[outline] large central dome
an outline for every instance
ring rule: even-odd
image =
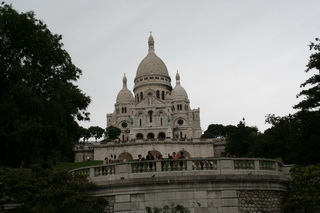
[[[151,34],[148,41],[149,49],[149,51],[147,56],[141,61],[138,67],[136,75],[136,79],[142,77],[144,77],[150,75],[158,75],[166,77],[169,77],[168,71],[166,66],[164,62],[155,54],[154,49],[154,40]]]

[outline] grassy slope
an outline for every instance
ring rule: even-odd
[[[88,161],[84,162],[79,162],[75,163],[69,162],[61,162],[57,163],[54,167],[53,165],[53,169],[58,170],[58,169],[63,170],[67,170],[67,171],[78,168],[83,167],[96,165],[100,165],[103,164],[103,161]]]

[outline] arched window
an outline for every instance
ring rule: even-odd
[[[143,94],[144,93],[140,92],[140,97],[142,101],[143,99]]]
[[[151,111],[148,112],[149,118],[149,122],[152,123],[152,118],[153,112]]]
[[[137,94],[136,98],[137,96],[137,102],[139,102],[139,94]]]
[[[140,117],[139,122],[139,126],[142,127],[142,119]]]
[[[161,111],[159,114],[159,120],[158,120],[160,124],[160,126],[163,126],[163,114]]]
[[[162,91],[162,100],[166,99],[165,98],[165,93],[166,92]]]
[[[164,132],[160,132],[158,135],[158,138],[161,140],[165,139],[166,136]]]
[[[148,103],[150,106],[153,102],[152,97],[152,93],[148,93]]]
[[[160,91],[158,89],[156,92],[156,96],[159,100],[160,98]]]
[[[148,133],[147,136],[148,139],[154,139],[154,134],[152,133]]]
[[[139,133],[136,135],[136,139],[143,139],[143,134]]]

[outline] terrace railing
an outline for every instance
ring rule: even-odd
[[[224,172],[230,173],[234,172],[235,174],[245,170],[256,171],[265,171],[276,172],[281,173],[283,169],[282,163],[276,160],[252,158],[191,158],[189,159],[181,159],[175,160],[169,159],[146,161],[148,160],[140,161],[136,161],[116,163],[111,163],[102,165],[80,168],[69,171],[72,173],[82,174],[91,178],[100,177],[108,177],[115,176],[121,174],[134,174],[159,173],[167,173],[168,176],[172,172],[196,172],[197,170],[202,171],[220,171],[220,175]]]

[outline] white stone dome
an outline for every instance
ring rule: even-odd
[[[134,100],[133,94],[131,92],[127,87],[127,79],[125,75],[124,74],[123,81],[123,87],[118,94],[116,100],[117,103],[127,103],[133,100]]]
[[[169,77],[168,71],[166,66],[164,62],[154,53],[148,53],[148,54],[140,63],[137,70],[136,77],[137,78],[148,75],[160,75]]]
[[[185,89],[181,86],[180,81],[180,76],[177,72],[176,77],[176,85],[172,91],[171,94],[171,98],[174,100],[188,100],[188,95]]]
[[[164,62],[155,54],[154,49],[154,40],[151,34],[148,40],[149,50],[148,54],[140,63],[137,70],[136,74],[136,78],[137,78],[148,75],[160,75],[164,76],[169,77],[168,71],[166,66]]]

